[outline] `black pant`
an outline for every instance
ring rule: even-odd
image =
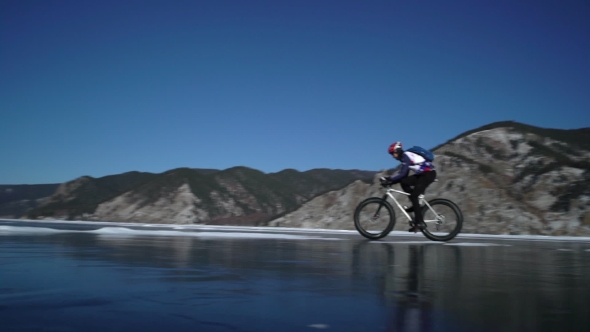
[[[416,224],[423,223],[423,217],[421,212],[419,203],[418,196],[424,194],[426,189],[436,178],[436,171],[432,170],[433,171],[428,171],[403,178],[400,182],[401,186],[405,192],[410,194],[409,198],[412,203],[414,212],[415,219],[414,220]]]

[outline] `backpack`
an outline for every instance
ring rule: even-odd
[[[421,156],[427,161],[431,162],[433,161],[435,157],[433,153],[430,151],[419,146],[414,146],[409,149],[405,151],[408,151],[417,154]]]

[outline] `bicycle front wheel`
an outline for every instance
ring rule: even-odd
[[[457,205],[451,201],[446,199],[435,199],[428,202],[430,206],[430,209],[427,204],[422,207],[422,214],[426,227],[422,229],[422,233],[429,239],[435,241],[448,241],[452,239],[461,231],[463,220],[463,216],[461,211]]]
[[[369,239],[374,240],[382,238],[388,235],[395,225],[395,214],[393,208],[388,202],[381,198],[375,197],[371,197],[361,202],[354,211],[354,223],[357,230],[360,234]]]

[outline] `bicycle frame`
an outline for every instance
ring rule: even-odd
[[[412,219],[395,197],[392,193],[396,193],[401,194],[407,196],[411,195],[403,191],[398,190],[391,188],[387,188],[384,197],[383,195],[383,200],[386,200],[388,196],[394,201],[396,205],[400,210],[405,215],[409,222],[412,222]],[[423,203],[433,212],[436,217],[437,215],[437,220],[424,220],[425,223],[430,222],[440,222],[438,215],[426,200],[424,195],[419,195],[418,197],[419,201],[419,205]]]
[[[435,198],[427,202],[424,194],[417,196],[420,211],[416,210],[416,214],[422,212],[427,216],[422,216],[429,219],[422,220],[426,225],[415,225],[415,219],[411,217],[411,212],[407,212],[405,208],[400,203],[394,194],[401,194],[405,196],[410,196],[410,194],[387,186],[380,189],[385,191],[384,197],[369,197],[359,203],[355,209],[353,218],[355,227],[362,236],[371,240],[378,240],[388,235],[395,227],[396,221],[396,217],[394,204],[400,209],[412,228],[409,230],[415,233],[419,230],[429,239],[435,241],[448,241],[453,239],[461,230],[463,223],[463,216],[461,211],[455,203],[447,199],[441,198]],[[439,208],[450,208],[449,212],[438,213]],[[381,218],[380,210],[386,210],[385,220]],[[447,215],[451,217],[448,228],[446,224]],[[386,201],[389,196],[395,204]],[[384,224],[384,229],[380,226]],[[377,230],[373,226],[379,227]],[[434,215],[430,216],[431,211]]]

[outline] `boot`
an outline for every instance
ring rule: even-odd
[[[426,228],[426,224],[422,221],[423,222],[415,223],[413,220],[411,224],[411,228],[408,231],[410,232],[417,233],[417,232],[422,230],[422,229]]]

